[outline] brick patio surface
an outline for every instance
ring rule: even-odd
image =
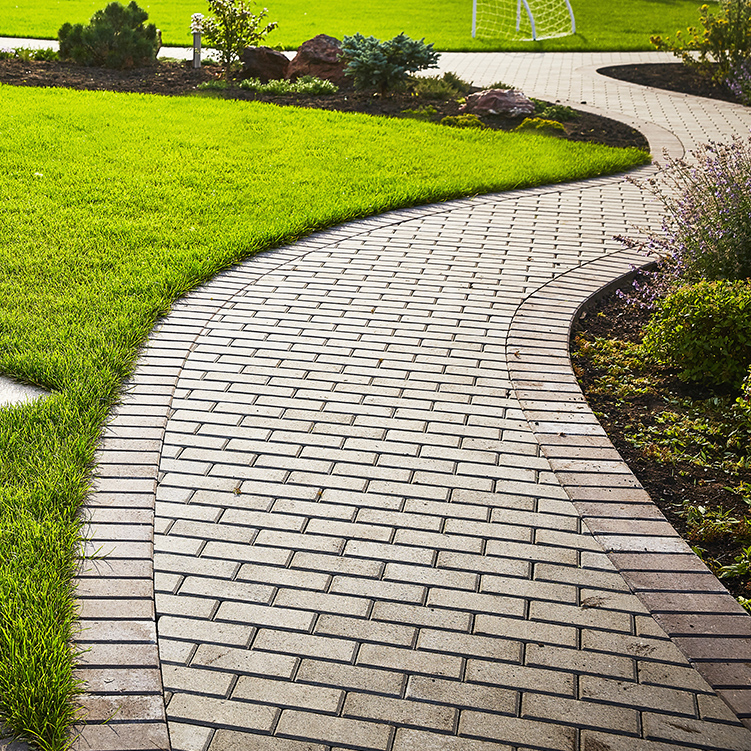
[[[625,250],[612,236],[659,224],[661,208],[620,175],[400,211],[342,226],[251,259],[180,301],[153,334],[102,443],[96,491],[90,499],[90,549],[106,556],[88,563],[78,580],[83,664],[89,719],[75,748],[103,751],[345,751],[636,751],[751,750],[751,620],[668,525],[607,439],[576,386],[567,351],[569,326],[581,304],[644,260]],[[443,54],[441,66],[481,85],[502,80],[533,96],[561,101],[635,124],[649,137],[655,154],[681,155],[702,142],[749,134],[751,109],[604,79],[595,72],[599,65],[672,59],[651,53],[535,54]]]

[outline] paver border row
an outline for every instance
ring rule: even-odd
[[[620,456],[588,406],[576,379],[570,359],[569,340],[574,322],[586,308],[633,276],[633,268],[650,263],[628,251],[620,251],[564,273],[529,296],[517,310],[511,324],[507,344],[510,381],[532,430],[559,481],[587,526],[638,598],[693,665],[749,729],[751,726],[751,618],[670,524]],[[525,326],[537,317],[552,330],[531,340],[525,334]],[[547,373],[550,363],[565,365],[565,372]],[[548,412],[544,423],[531,413]],[[551,313],[560,324],[551,326]]]

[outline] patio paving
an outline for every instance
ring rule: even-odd
[[[102,445],[96,490],[89,503],[91,547],[107,557],[89,562],[78,583],[89,719],[75,748],[109,750],[252,751],[665,751],[669,749],[751,750],[751,621],[664,520],[610,444],[582,398],[567,360],[568,327],[581,303],[643,261],[612,238],[660,223],[660,208],[620,175],[402,210],[341,226],[249,260],[181,300],[153,334]],[[480,84],[503,80],[535,96],[584,107],[633,123],[649,137],[654,151],[679,156],[703,141],[749,134],[751,109],[604,79],[594,72],[600,65],[669,59],[653,53],[469,54],[443,54],[441,66]]]

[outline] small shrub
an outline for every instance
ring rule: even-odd
[[[229,85],[226,80],[222,79],[214,79],[202,82],[197,85],[197,90],[216,91],[224,91],[228,89]]]
[[[428,99],[444,100],[457,99],[469,93],[472,89],[472,85],[464,81],[452,73],[446,73],[442,76],[429,76],[413,77],[411,84],[412,92],[416,95]]]
[[[133,1],[127,7],[115,1],[93,15],[88,25],[65,23],[58,32],[59,48],[60,59],[71,59],[81,65],[120,69],[131,68],[154,62],[160,46],[157,30],[154,24],[144,25],[149,15]]]
[[[556,121],[560,123],[572,121],[579,118],[579,113],[575,110],[567,106],[556,104],[552,104],[542,103],[545,105],[538,111],[536,106],[536,115],[542,119]]]
[[[685,37],[682,31],[676,32],[675,38],[652,36],[651,41],[658,50],[669,51],[681,58],[684,64],[715,80],[719,83],[723,83],[733,68],[751,53],[751,0],[720,0],[719,13],[711,13],[707,3],[700,7],[700,28],[690,26]]]
[[[751,362],[751,280],[739,281],[703,281],[694,285],[682,287],[666,296],[657,303],[653,316],[646,326],[643,344],[644,351],[659,362],[680,369],[679,377],[683,380],[710,386],[730,385],[736,387],[741,385]]]
[[[483,87],[483,90],[494,90],[492,89],[508,90],[513,89],[513,86],[507,84],[501,81],[498,81],[490,85]]]
[[[433,120],[438,113],[437,109],[434,107],[429,105],[413,109],[406,109],[401,111],[401,115],[406,118],[427,121]]]
[[[0,60],[18,59],[24,61],[55,61],[59,59],[58,52],[51,48],[45,48],[35,49],[19,47],[20,48],[0,48]]]
[[[283,79],[272,80],[265,84],[254,78],[244,79],[239,85],[242,89],[259,93],[281,96],[297,94],[312,95],[329,95],[337,93],[338,87],[332,82],[307,75],[301,77],[294,82]]]
[[[342,41],[341,57],[347,62],[344,73],[354,79],[354,87],[359,90],[377,90],[382,95],[406,82],[409,74],[425,69],[437,67],[438,53],[432,50],[432,44],[425,44],[424,39],[418,41],[411,39],[402,33],[390,40],[382,42],[374,37],[365,37],[358,33],[353,36],[345,36]]]
[[[473,114],[464,114],[456,116],[445,116],[440,122],[440,124],[451,127],[466,128],[484,128],[485,126],[477,115]]]
[[[533,118],[526,118],[513,130],[522,132],[529,131],[550,135],[559,135],[566,132],[564,126],[559,122],[555,120],[550,120],[539,117]]]
[[[266,8],[256,14],[245,0],[208,0],[208,5],[214,17],[205,17],[199,20],[194,15],[192,28],[196,28],[203,34],[206,44],[218,50],[226,82],[230,81],[231,70],[234,63],[239,60],[245,48],[257,46],[265,39],[266,35],[276,28],[278,24],[274,22],[262,25],[267,13]]]

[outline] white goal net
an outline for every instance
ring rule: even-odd
[[[473,13],[472,36],[480,38],[501,38],[519,41],[539,40],[570,35],[576,33],[574,13],[569,0],[473,0]]]

